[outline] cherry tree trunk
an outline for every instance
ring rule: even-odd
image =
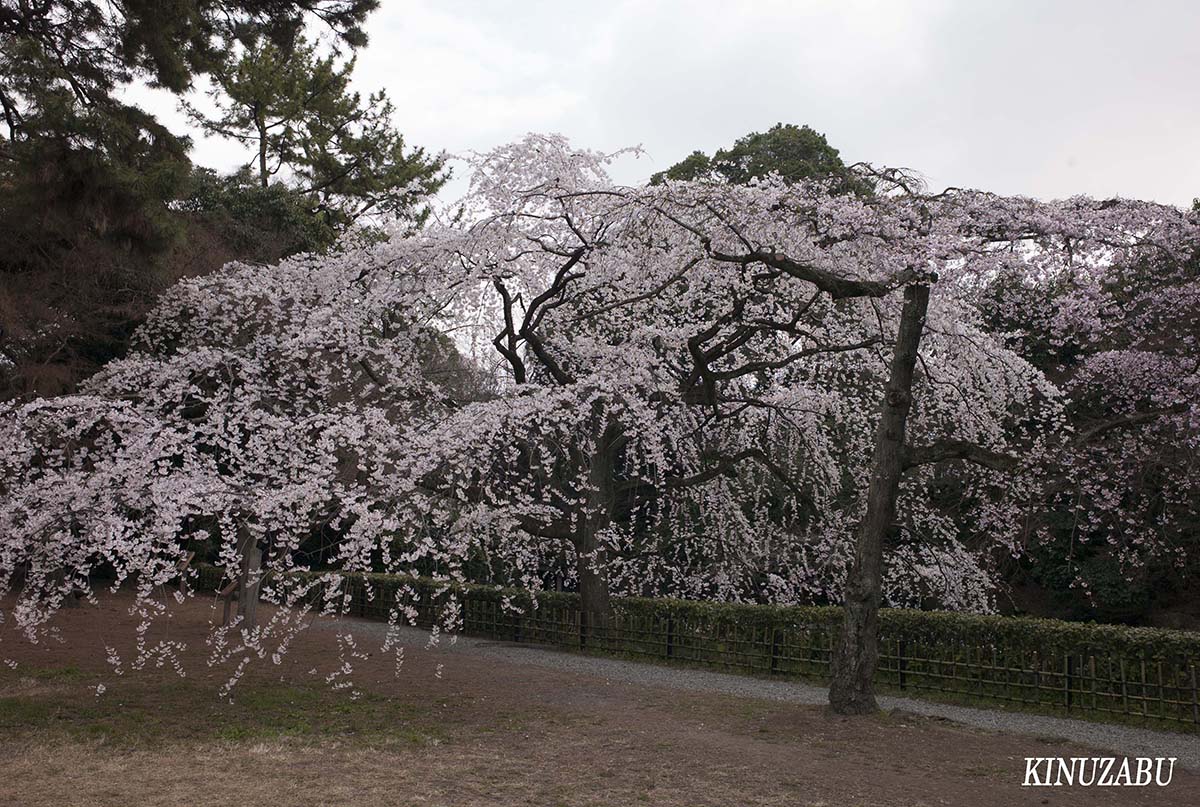
[[[878,613],[881,597],[882,550],[885,536],[894,524],[899,484],[904,468],[905,432],[911,404],[914,370],[928,306],[929,285],[917,284],[906,287],[900,325],[884,397],[874,453],[865,514],[845,589],[843,625],[832,658],[832,679],[829,697],[833,711],[840,714],[865,714],[877,711],[872,681],[878,658]]]
[[[240,583],[238,592],[239,602],[239,612],[242,618],[240,627],[244,629],[253,629],[256,625],[256,615],[261,579],[261,561],[262,553],[253,534],[244,528],[239,536],[239,551],[241,558]]]
[[[578,584],[580,597],[580,636],[581,644],[585,644],[602,636],[611,612],[611,605],[607,579],[604,569],[604,558],[595,531],[585,528],[577,538],[576,543]]]
[[[616,500],[615,481],[614,477],[619,429],[610,425],[602,435],[589,462],[585,517],[574,538],[577,561],[577,572],[580,600],[580,639],[582,644],[603,635],[612,612],[606,570],[606,560],[598,535],[611,522]]]

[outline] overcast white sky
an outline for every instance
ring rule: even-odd
[[[385,87],[397,107],[397,123],[409,142],[437,151],[483,150],[533,131],[565,133],[578,146],[608,150],[642,143],[648,156],[618,164],[613,173],[620,182],[639,182],[698,148],[708,152],[778,122],[808,124],[824,134],[848,162],[863,160],[917,169],[935,186],[956,185],[1049,198],[1080,193],[1129,196],[1185,205],[1200,194],[1200,0],[951,2],[661,1],[618,2],[438,0],[384,0],[367,25],[371,42],[360,55],[355,84],[364,92]],[[201,140],[193,156],[199,163],[228,168],[247,160],[234,144]]]

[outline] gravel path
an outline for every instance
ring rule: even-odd
[[[827,688],[793,681],[763,679],[748,676],[572,653],[542,646],[513,643],[459,636],[452,644],[443,638],[438,647],[439,651],[500,660],[511,663],[543,667],[634,684],[811,705],[827,704]],[[1066,740],[1125,756],[1177,757],[1179,766],[1200,771],[1200,736],[1042,715],[966,707],[902,697],[879,696],[880,707],[944,719],[984,729]],[[382,641],[386,628],[385,623],[356,619],[343,619],[339,623],[359,634],[373,635]],[[414,648],[428,645],[429,632],[407,627],[401,629],[404,642]],[[319,618],[315,625],[332,630],[338,623]]]

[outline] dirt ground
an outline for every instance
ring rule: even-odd
[[[1169,788],[1021,788],[1025,756],[1112,755],[1045,740],[975,730],[933,719],[897,714],[845,720],[818,708],[633,685],[461,653],[440,653],[410,646],[398,679],[392,658],[377,654],[355,662],[354,680],[364,694],[356,700],[321,683],[338,664],[333,631],[306,631],[278,667],[266,660],[250,668],[230,704],[215,695],[231,668],[209,669],[204,638],[214,612],[207,602],[188,602],[151,636],[187,642],[187,678],[180,679],[169,667],[114,676],[105,663],[105,645],[128,652],[135,624],[118,598],[57,616],[64,641],[29,645],[4,626],[0,632],[0,660],[16,660],[16,670],[0,664],[0,805],[223,805],[535,805],[827,805],[1175,805],[1200,805],[1200,776],[1178,769]]]

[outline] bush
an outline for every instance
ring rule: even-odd
[[[876,679],[882,686],[989,704],[1015,704],[1023,708],[1103,715],[1118,714],[1200,728],[1196,667],[1200,659],[1200,633],[1032,618],[884,608],[880,614],[880,656]],[[842,615],[841,608],[830,606],[780,606],[641,598],[615,598],[610,619],[582,621],[575,592],[542,592],[383,574],[346,574],[344,591],[350,615],[385,620],[395,604],[415,606],[418,626],[434,625],[451,599],[461,606],[463,632],[508,641],[533,642],[762,674],[825,680]],[[222,571],[208,566],[200,571],[203,587],[217,588]]]
[[[216,229],[233,250],[265,260],[302,252],[319,252],[333,246],[339,233],[323,214],[314,211],[307,196],[281,183],[272,183],[264,188],[244,169],[231,175],[220,175],[210,169],[197,169],[191,176],[186,190],[172,207],[191,218],[200,219]]]

